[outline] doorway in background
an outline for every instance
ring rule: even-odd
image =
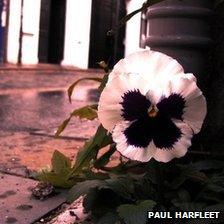
[[[119,60],[124,56],[124,46],[125,30],[125,26],[120,29],[114,36],[107,36],[107,32],[113,27],[117,25],[120,19],[126,15],[126,7],[125,0],[92,0],[92,6],[91,25],[90,38],[89,63],[89,67],[92,68],[98,67],[97,62],[104,60],[104,61],[108,62],[110,67],[111,67]]]
[[[40,63],[48,63],[59,64],[63,60],[64,44],[65,26],[66,4],[66,0],[41,0],[40,26],[39,37],[39,46],[38,55]]]

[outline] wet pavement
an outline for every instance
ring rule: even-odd
[[[35,187],[37,183],[37,181],[20,177],[10,175],[2,174],[0,173],[0,216],[0,223],[3,224],[15,223],[16,224],[28,224],[33,223],[38,220],[42,217],[47,213],[62,204],[65,200],[65,194],[59,194],[55,196],[50,197],[44,200],[39,200],[32,196],[31,195],[31,189]]]
[[[97,89],[99,84],[91,81],[84,81],[77,86],[72,97],[72,104],[69,103],[66,91],[71,84],[78,79],[89,76],[94,77],[100,77],[104,74],[98,71],[90,70],[84,71],[76,69],[63,69],[57,66],[30,67],[20,68],[16,67],[10,67],[0,68],[0,223],[9,223],[28,224],[35,223],[35,220],[40,220],[51,211],[61,205],[65,201],[65,197],[62,193],[47,199],[48,200],[40,201],[32,198],[30,188],[36,185],[37,181],[23,177],[30,177],[30,172],[38,170],[50,166],[52,154],[56,150],[60,151],[74,161],[78,151],[89,137],[93,135],[98,125],[98,120],[90,121],[73,118],[68,126],[59,138],[55,138],[54,134],[58,127],[69,115],[74,109],[96,102],[99,96]],[[116,155],[113,160],[117,159]]]
[[[102,76],[101,72],[92,70],[86,71],[71,69],[58,69],[58,67],[49,68],[19,69],[0,69],[0,166],[0,170],[11,173],[15,173],[21,175],[25,175],[26,168],[36,170],[42,167],[49,165],[52,154],[54,150],[58,150],[64,153],[72,159],[75,157],[78,149],[82,146],[83,142],[93,134],[98,123],[96,120],[91,122],[74,118],[69,126],[65,131],[62,138],[54,139],[54,133],[60,123],[66,118],[73,109],[81,107],[89,103],[95,102],[98,97],[97,88],[98,84],[91,81],[86,81],[81,83],[77,87],[72,97],[73,99],[72,104],[69,103],[66,91],[69,86],[79,78],[90,76]]]

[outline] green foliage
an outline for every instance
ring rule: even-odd
[[[82,195],[86,195],[85,198],[85,208],[94,212],[95,215],[100,219],[104,216],[103,220],[107,218],[108,213],[112,212],[114,214],[119,206],[124,203],[135,203],[135,201],[141,200],[142,196],[139,197],[139,193],[138,195],[137,192],[140,188],[138,187],[144,187],[145,183],[144,179],[148,179],[143,175],[135,175],[131,174],[125,175],[113,175],[108,176],[105,180],[89,180],[79,183],[72,187],[69,193],[68,198],[70,202],[77,199]],[[147,191],[147,195],[150,196],[148,193]],[[115,217],[117,215],[112,215]],[[146,197],[146,195],[143,196]]]
[[[100,149],[112,143],[112,139],[110,134],[107,134],[107,131],[100,125],[97,130],[96,134],[90,140],[86,142],[83,148],[83,149],[78,152],[74,167],[73,167],[71,172],[70,175],[71,176],[80,172],[84,169],[86,169],[90,168],[91,163],[89,163],[93,160],[96,160],[98,152]]]
[[[106,130],[100,125],[97,130],[95,135],[90,140],[86,142],[82,150],[79,151],[74,165],[72,167],[70,160],[68,158],[58,151],[55,151],[52,158],[52,166],[51,170],[43,170],[36,174],[37,179],[45,182],[49,182],[57,187],[67,188],[73,186],[76,182],[82,181],[86,179],[99,178],[104,178],[106,175],[98,175],[91,171],[91,166],[97,159],[97,155],[100,149],[112,143],[112,139],[110,134],[108,134]],[[97,161],[95,164],[101,165],[106,164],[107,156],[106,155]]]
[[[92,104],[94,105],[88,105],[84,107],[74,110],[71,114],[71,118],[72,116],[79,117],[81,119],[86,118],[84,119],[92,120],[96,118],[97,118],[97,109],[98,105],[96,104]]]
[[[71,119],[71,115],[69,118],[65,119],[62,123],[58,128],[55,134],[56,137],[57,135],[57,137],[64,131]]]
[[[214,2],[214,6],[215,8],[219,6],[224,3],[224,0],[215,0]]]
[[[91,211],[93,215],[100,224],[106,219],[105,223],[112,223],[109,218],[124,223],[136,223],[136,220],[141,220],[141,223],[145,223],[146,211],[152,210],[156,204],[157,210],[161,209],[171,211],[193,211],[213,209],[224,210],[224,202],[222,199],[224,196],[223,186],[224,188],[224,171],[221,165],[220,161],[213,161],[213,166],[211,161],[207,161],[211,168],[206,170],[204,166],[194,167],[194,164],[207,164],[203,161],[183,165],[177,164],[170,165],[166,164],[162,167],[164,170],[164,176],[163,185],[161,194],[162,202],[158,201],[158,185],[162,183],[154,179],[149,173],[153,173],[157,166],[151,166],[152,160],[148,165],[142,168],[143,170],[143,174],[134,174],[129,170],[127,174],[111,174],[103,180],[94,180],[82,182],[75,185],[70,192],[69,199],[74,200],[83,194],[85,196],[84,205],[87,211]],[[131,164],[125,162],[122,166],[127,166]],[[198,171],[198,169],[205,169],[205,171]],[[217,167],[215,171],[214,173],[214,167]]]
[[[186,167],[182,169],[178,175],[173,181],[171,184],[171,188],[176,189],[178,189],[183,183],[189,179],[197,182],[206,183],[208,180],[207,176],[203,173],[198,171],[199,170],[192,169],[188,167]]]
[[[130,170],[131,165],[136,165],[133,163],[122,163],[127,173],[122,173],[114,174],[113,169],[107,173],[93,173],[91,163],[85,163],[85,155],[89,161],[91,157],[94,161],[95,153],[88,151],[80,155],[80,162],[72,167],[70,160],[58,151],[55,152],[52,161],[52,171],[39,173],[39,179],[50,182],[59,187],[72,187],[69,192],[68,201],[71,202],[84,195],[84,206],[87,211],[91,211],[96,223],[114,223],[119,221],[122,223],[136,223],[136,220],[141,220],[141,223],[145,223],[146,211],[152,210],[156,204],[158,210],[179,211],[218,210],[224,210],[224,170],[221,161],[214,161],[210,160],[197,162],[188,164],[165,164],[162,167],[164,172],[163,179],[163,192],[158,192],[158,186],[162,182],[152,177],[151,173],[156,173],[157,166],[153,166],[154,160],[142,167],[142,174],[135,174],[135,170]],[[106,131],[101,127],[96,134],[97,141],[106,144],[108,144]],[[162,205],[157,196],[158,193],[162,194],[160,198],[163,198]],[[197,167],[195,164],[201,164]],[[205,168],[207,163],[209,167]]]
[[[57,151],[54,151],[52,159],[52,171],[57,174],[59,174],[66,175],[71,169],[71,163],[70,159],[63,154],[56,150]]]
[[[126,224],[134,224],[138,223],[145,224],[147,223],[147,212],[150,211],[155,207],[156,204],[157,203],[151,200],[146,200],[141,202],[136,205],[132,204],[126,204],[120,205],[117,209],[119,216]]]
[[[213,170],[220,169],[224,168],[224,163],[222,161],[214,160],[202,160],[204,161],[199,161],[185,165],[181,165],[182,169],[187,168],[191,168],[191,169],[199,171],[206,170],[215,169]]]
[[[118,221],[119,217],[117,213],[113,212],[109,212],[102,216],[98,221],[97,224],[114,224]]]
[[[104,70],[105,74],[98,89],[101,93],[105,87],[108,80],[109,73],[109,69],[108,64],[103,61],[99,61],[101,62],[98,62],[98,65]]]
[[[56,137],[58,137],[65,129],[71,120],[72,117],[78,117],[81,119],[86,118],[84,119],[93,120],[98,117],[97,114],[97,109],[98,105],[96,104],[92,104],[94,105],[88,105],[81,108],[76,109],[72,112],[71,112],[69,117],[63,121],[61,125],[58,128],[55,134]],[[67,91],[69,99],[70,103],[71,101],[71,96],[74,90],[78,83],[82,81],[89,80],[93,81],[100,82],[99,91],[102,92],[107,82],[109,73],[109,69],[107,64],[103,61],[99,62],[98,61],[99,66],[104,70],[105,74],[103,77],[103,78],[94,77],[90,77],[82,78],[73,83],[68,89]]]
[[[101,186],[101,189],[105,188],[109,189],[124,199],[132,201],[133,200],[133,195],[135,191],[135,183],[134,179],[129,177],[130,176],[112,176],[110,179],[106,180],[106,184],[105,186]]]
[[[99,67],[103,69],[105,73],[108,73],[109,72],[109,68],[107,63],[105,61],[101,61],[96,63],[100,66]]]
[[[72,187],[75,183],[75,181],[73,180],[67,180],[66,176],[62,176],[61,174],[57,174],[52,171],[44,170],[42,170],[36,174],[35,177],[36,179],[40,181],[47,182],[51,183],[53,186],[61,188],[68,188]]]
[[[94,105],[88,105],[78,109],[75,109],[66,120],[64,120],[62,124],[58,127],[57,132],[56,131],[55,136],[59,136],[65,129],[69,123],[72,117],[79,117],[81,119],[86,118],[84,119],[92,120],[96,118],[97,118],[97,109],[98,105],[96,104],[92,104]]]
[[[67,91],[69,99],[69,102],[71,102],[71,96],[75,87],[76,87],[76,85],[82,81],[91,80],[91,81],[102,82],[102,79],[97,77],[88,77],[86,78],[82,78],[73,83],[68,89]]]
[[[67,188],[69,188],[75,184],[74,180],[68,180],[67,176],[71,171],[71,163],[70,159],[63,155],[63,154],[56,150],[53,155],[51,163],[52,163],[52,167],[49,171],[49,169],[42,170],[36,174],[35,178],[41,181],[48,182],[49,182],[56,187]]]
[[[164,1],[165,0],[148,0],[144,3],[143,3],[142,7],[134,11],[122,18],[119,22],[119,24],[109,31],[108,31],[107,35],[113,35],[123,26],[134,16],[139,13],[144,11],[149,7],[157,3]]]
[[[108,80],[109,73],[108,75],[108,73],[106,73],[103,78],[101,84],[98,89],[101,93],[105,87]]]
[[[80,183],[75,184],[70,190],[69,192],[68,199],[69,202],[72,202],[79,198],[79,197],[84,195],[88,193],[89,192],[91,188],[95,188],[100,186],[101,185],[105,183],[105,181],[101,180],[87,180],[85,181],[84,181]]]
[[[109,147],[111,148],[100,157],[94,161],[94,166],[97,170],[98,169],[105,167],[109,162],[111,157],[114,153],[116,151],[116,147],[115,144],[113,144]]]
[[[84,201],[84,206],[87,211],[91,211],[97,219],[102,222],[102,219],[107,219],[109,214],[115,219],[116,217],[120,219],[123,218],[118,216],[117,209],[123,204],[129,204],[131,205],[136,203],[139,199],[136,193],[137,189],[138,191],[137,185],[144,176],[142,175],[133,175],[121,176],[113,175],[109,177],[111,178],[106,179],[100,183],[95,187],[91,187],[89,191],[86,195]],[[89,183],[90,186],[93,184]]]

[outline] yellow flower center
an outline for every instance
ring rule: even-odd
[[[156,117],[158,113],[158,109],[154,106],[153,106],[149,109],[148,113],[149,117],[153,117],[152,118]]]

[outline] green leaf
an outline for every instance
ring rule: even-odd
[[[94,180],[96,179],[100,180],[104,180],[109,178],[109,174],[105,172],[94,172],[94,171],[90,169],[85,169],[87,170],[84,170],[82,174],[84,178],[84,180]],[[80,173],[79,176],[81,176]]]
[[[113,28],[112,30],[108,31],[107,35],[109,35],[110,36],[115,34],[121,27],[125,25],[127,21],[128,21],[134,16],[140,12],[142,12],[146,10],[146,9],[154,4],[164,1],[165,0],[148,0],[144,3],[143,3],[142,7],[136,10],[125,16],[119,21],[118,25]]]
[[[200,172],[196,170],[191,169],[187,169],[185,168],[180,174],[180,175],[175,178],[171,184],[171,188],[174,189],[178,189],[186,180],[191,179],[191,180],[203,183],[206,183],[208,181],[208,177],[202,172]]]
[[[177,191],[179,192],[174,192],[174,195],[172,191],[171,197],[172,195],[171,199],[170,197],[172,203],[178,208],[182,209],[180,210],[184,210],[186,209],[188,211],[192,211],[190,210],[191,208],[193,212],[194,210],[195,212],[196,206],[195,208],[194,204],[201,205],[194,202],[191,202],[191,197],[189,193],[189,192],[184,189],[180,189],[180,190]]]
[[[99,158],[94,162],[94,167],[97,169],[103,168],[102,167],[107,165],[110,160],[110,158],[114,153],[116,150],[116,149],[115,145],[111,145],[110,149]]]
[[[68,180],[67,177],[60,174],[60,175],[53,172],[52,172],[40,171],[42,172],[38,172],[35,176],[35,179],[40,180],[38,181],[48,182],[52,184],[53,186],[63,188],[68,188],[72,187],[75,183],[75,180]]]
[[[96,104],[92,104],[94,105],[88,105],[81,108],[79,108],[73,111],[70,115],[70,117],[63,121],[63,122],[58,128],[55,134],[55,136],[57,136],[58,137],[65,129],[73,116],[75,117],[79,117],[81,119],[86,118],[84,119],[92,120],[96,118],[97,118],[97,109],[98,105]]]
[[[107,74],[109,73],[105,74],[100,85],[98,89],[101,93],[105,87],[108,80],[109,74]]]
[[[224,187],[217,185],[218,184],[209,183],[206,187],[208,190],[219,193],[224,193]]]
[[[71,171],[71,162],[69,158],[64,155],[60,152],[56,150],[57,151],[54,151],[51,162],[52,164],[52,169],[44,169],[39,172],[35,174],[35,178],[41,181],[48,182],[49,182],[54,186],[56,187],[69,188],[74,185],[74,184],[76,181],[75,179],[71,180],[68,180],[67,176]]]
[[[144,201],[143,201],[137,205],[129,204],[124,204],[119,206],[117,210],[119,215],[122,220],[124,220],[125,224],[134,224],[138,223],[145,224],[147,223],[147,212],[153,209],[156,204],[157,203],[151,200],[146,200]]]
[[[101,61],[96,63],[103,69],[105,73],[108,73],[109,69],[108,65],[105,61]]]
[[[145,7],[142,7],[134,11],[122,18],[119,22],[119,24],[112,29],[107,32],[107,35],[110,36],[114,35],[121,27],[125,25],[125,23],[129,20],[135,15],[144,10],[145,10]]]
[[[71,117],[69,117],[69,118],[63,121],[63,122],[58,128],[55,134],[55,136],[57,136],[58,137],[64,130],[67,126],[71,119]]]
[[[78,183],[71,188],[68,195],[68,202],[72,202],[79,198],[79,197],[88,193],[91,188],[95,188],[105,183],[103,180],[89,180],[85,181]]]
[[[118,197],[114,192],[103,189],[99,190],[98,188],[91,188],[87,195],[85,197],[83,201],[83,206],[87,212],[91,212],[91,214],[95,217],[101,217],[105,215],[106,213],[114,211],[116,208],[120,203],[120,201]]]
[[[178,194],[179,200],[182,202],[190,202],[191,201],[191,197],[189,193],[189,192],[184,189],[180,189],[177,194]]]
[[[114,212],[109,212],[107,213],[102,217],[98,220],[97,224],[115,224],[118,220],[118,214]]]
[[[140,200],[141,199],[147,198],[154,199],[154,198],[156,195],[156,190],[150,179],[146,176],[147,177],[140,178],[137,180],[135,180],[135,193],[134,193],[136,198]]]
[[[207,203],[203,203],[189,202],[180,202],[179,200],[173,199],[172,202],[175,206],[183,211],[201,211],[205,208],[206,204]]]
[[[52,169],[54,173],[64,175],[69,173],[71,169],[71,163],[70,159],[60,152],[56,150],[55,150],[52,157],[51,161],[52,165]]]
[[[102,78],[94,77],[88,77],[86,78],[82,78],[73,83],[68,89],[67,91],[69,99],[69,102],[71,102],[71,96],[76,85],[80,82],[85,80],[89,80],[98,82],[102,82]]]
[[[204,191],[200,193],[200,199],[205,200],[207,202],[209,202],[209,204],[214,203],[221,203],[222,201],[220,197],[218,196],[217,198],[217,195],[220,195],[218,194],[214,194],[214,192],[212,192]]]
[[[108,188],[101,186],[95,188],[91,188],[88,193],[85,197],[83,201],[83,205],[86,211],[91,213],[94,217],[101,217],[105,215],[107,213],[116,211],[117,207],[121,204],[127,201],[125,200],[113,191],[110,189]]]
[[[206,183],[208,181],[208,177],[202,172],[197,171],[193,170],[190,170],[185,172],[186,177],[192,180],[197,181],[202,183]]]
[[[104,181],[106,182],[105,186],[101,186],[100,190],[101,189],[105,188],[109,189],[108,188],[110,189],[118,195],[126,199],[131,200],[133,199],[134,189],[135,191],[134,185],[134,181],[132,178],[125,176],[115,176],[107,180]]]
[[[224,164],[223,161],[213,160],[205,160],[201,161],[197,161],[197,162],[186,165],[182,165],[182,167],[186,167],[188,170],[189,168],[192,169],[200,171],[203,170],[220,169],[224,168]]]
[[[214,6],[215,8],[219,6],[224,3],[224,0],[215,0]]]
[[[94,105],[88,105],[84,107],[74,110],[71,114],[71,118],[72,116],[79,117],[81,119],[86,118],[84,119],[92,120],[96,118],[97,118],[97,106],[99,105],[95,104],[92,104]]]
[[[224,211],[224,203],[220,203],[212,205],[211,205],[204,208],[205,211]]]
[[[75,164],[69,176],[72,177],[72,175],[76,174],[80,172],[85,168],[88,168],[90,165],[90,161],[94,159],[96,159],[98,152],[100,149],[112,143],[112,139],[110,134],[107,134],[107,130],[102,127],[104,126],[100,125],[97,130],[96,134],[90,140],[86,142],[83,149],[78,152]]]
[[[98,86],[98,90],[100,91],[101,94],[102,92],[105,87],[108,80],[109,72],[109,68],[107,63],[104,62],[106,61],[101,61],[97,63],[99,64],[98,65],[104,70],[105,74],[103,77],[103,78],[99,87]]]

